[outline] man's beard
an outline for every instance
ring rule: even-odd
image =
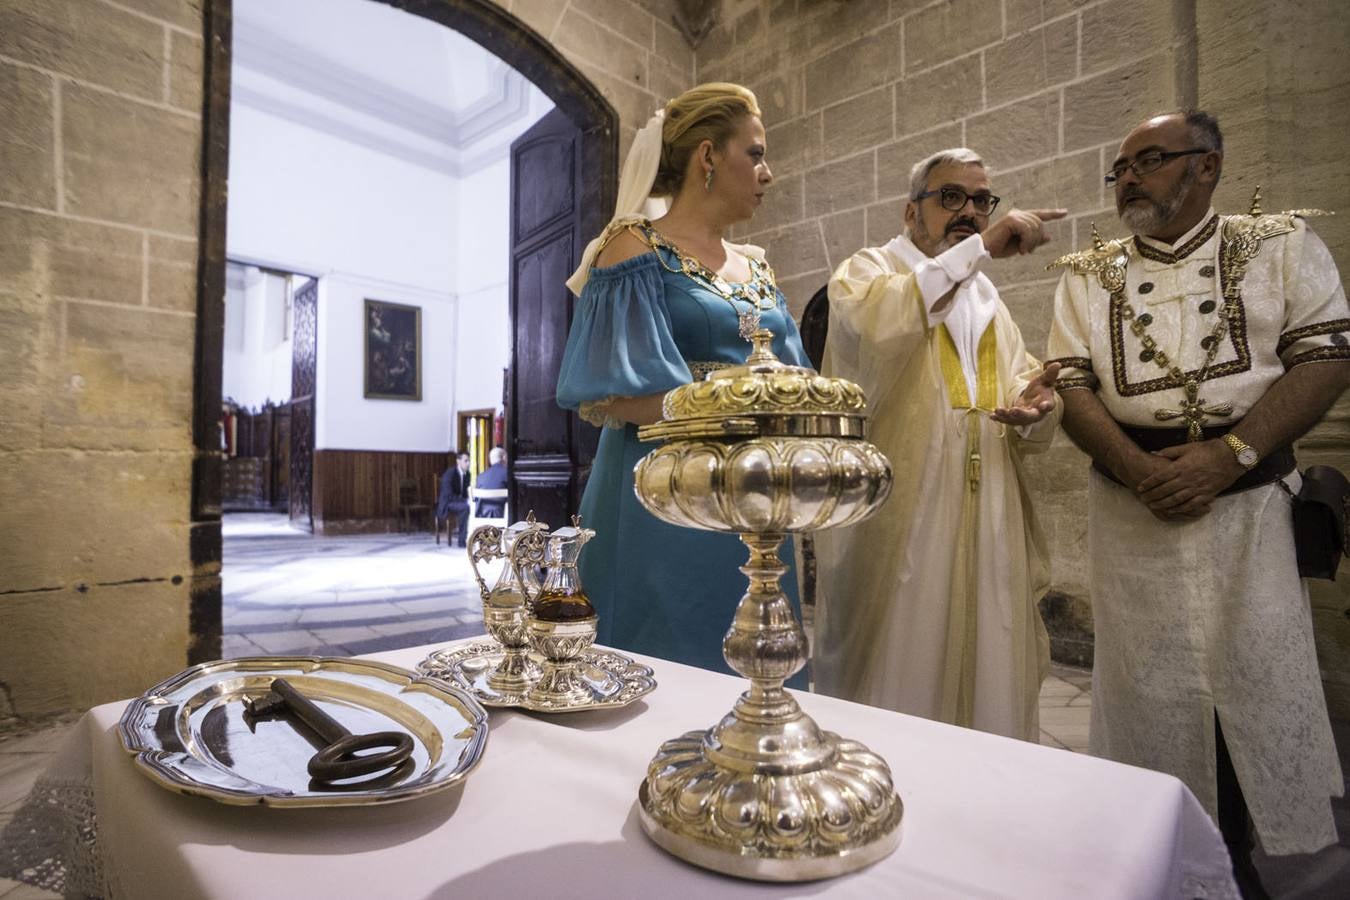
[[[1133,234],[1146,236],[1165,229],[1177,216],[1196,177],[1194,167],[1188,163],[1179,181],[1166,196],[1158,200],[1153,199],[1137,188],[1127,190],[1118,209],[1119,219]],[[1142,197],[1146,202],[1145,206],[1127,204],[1132,197]]]
[[[955,236],[951,233],[958,227],[966,225],[973,233],[980,234],[980,228],[973,217],[959,216],[947,223],[941,239],[934,244],[933,255],[941,254],[966,239],[968,235]],[[932,238],[923,217],[922,212],[916,209],[916,233],[926,243],[932,242]]]

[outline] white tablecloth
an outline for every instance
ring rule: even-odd
[[[905,806],[899,850],[866,870],[826,881],[791,885],[744,882],[693,867],[665,854],[641,833],[635,797],[649,759],[664,740],[712,724],[729,709],[744,681],[660,660],[641,659],[655,669],[658,690],[627,709],[558,716],[491,710],[489,741],[480,764],[462,786],[428,798],[381,807],[311,810],[230,807],[164,790],[136,770],[114,731],[125,702],[91,709],[59,765],[87,766],[97,812],[99,849],[108,883],[131,898],[521,898],[547,897],[624,898],[798,897],[1055,898],[1237,897],[1221,838],[1190,792],[1173,777],[802,692],[799,702],[823,727],[862,741],[889,761]],[[413,668],[432,648],[417,648],[371,657]]]

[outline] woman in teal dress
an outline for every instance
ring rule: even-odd
[[[754,95],[738,85],[712,84],[696,87],[672,101],[635,139],[620,188],[620,215],[590,247],[569,284],[579,295],[559,377],[557,401],[604,428],[581,505],[582,523],[596,531],[580,559],[581,578],[599,616],[598,643],[728,673],[720,646],[747,581],[738,570],[748,556],[737,536],[674,526],[658,520],[641,506],[633,490],[633,466],[657,445],[638,441],[637,427],[660,419],[663,394],[719,368],[742,364],[751,348],[746,335],[757,326],[774,332],[773,350],[784,363],[809,366],[800,337],[760,250],[722,239],[728,226],[749,219],[773,177],[764,161],[764,133]],[[668,213],[652,221],[635,214],[647,195],[673,197]],[[788,571],[782,585],[796,605],[796,571]],[[792,566],[791,541],[784,541],[779,557]]]

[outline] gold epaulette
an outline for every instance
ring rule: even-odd
[[[1263,213],[1260,207],[1260,189],[1258,185],[1249,214],[1225,216],[1225,235],[1231,239],[1238,238],[1261,240],[1294,231],[1294,219],[1336,215],[1333,211],[1311,208],[1293,209],[1271,214]],[[1045,267],[1047,271],[1067,266],[1077,275],[1095,274],[1122,265],[1127,254],[1126,245],[1127,239],[1103,240],[1092,223],[1093,248],[1059,256]]]
[[[1295,219],[1334,215],[1334,212],[1317,209],[1296,209],[1273,213],[1264,213],[1258,212],[1224,217],[1224,235],[1231,239],[1240,236],[1246,236],[1259,241],[1295,231]]]
[[[1261,205],[1262,194],[1259,183],[1255,188],[1249,212],[1241,218],[1252,219],[1268,219],[1282,220],[1292,228],[1292,219],[1335,215],[1334,211],[1329,211],[1313,208],[1287,210],[1276,214],[1264,214]]]
[[[1261,207],[1261,191],[1259,183],[1255,189],[1248,214],[1231,216],[1225,219],[1224,234],[1228,240],[1254,240],[1259,241],[1282,234],[1292,232],[1295,228],[1294,219],[1334,215],[1334,212],[1312,208],[1288,210],[1273,214],[1265,214]]]
[[[1123,240],[1103,241],[1094,223],[1091,223],[1092,249],[1074,252],[1059,257],[1046,266],[1047,271],[1063,266],[1069,266],[1074,273],[1080,275],[1095,274],[1101,275],[1104,271],[1119,269],[1122,273],[1127,256]]]
[[[1046,266],[1047,271],[1062,267],[1069,267],[1077,274],[1092,274],[1115,263],[1126,252],[1124,240],[1111,240],[1091,249],[1073,252],[1060,256]]]

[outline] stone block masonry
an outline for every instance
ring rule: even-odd
[[[1072,212],[1043,256],[991,268],[1034,353],[1043,353],[1055,278],[1041,269],[1051,255],[1085,244],[1093,221],[1107,236],[1121,233],[1099,179],[1125,131],[1147,112],[1197,103],[1220,115],[1229,139],[1219,209],[1244,210],[1256,183],[1263,184],[1268,209],[1320,205],[1343,215],[1314,223],[1345,272],[1350,270],[1350,177],[1341,150],[1350,126],[1350,22],[1336,0],[1276,5],[1249,0],[721,0],[719,24],[694,52],[672,23],[672,0],[498,0],[500,6],[547,40],[594,83],[620,114],[620,152],[655,109],[699,80],[733,80],[755,89],[762,103],[777,186],[743,236],[767,247],[790,303],[798,312],[841,259],[861,244],[880,245],[901,229],[909,165],[936,148],[968,144],[985,155],[1005,206],[1066,205]],[[190,530],[193,371],[202,144],[203,0],[8,0],[0,6],[0,368],[0,526],[0,716],[33,716],[132,694],[186,662],[191,580],[217,578],[218,560],[193,558]],[[1028,468],[1049,543],[1058,614],[1086,627],[1085,459],[1062,439]],[[1312,591],[1319,649],[1333,706],[1350,716],[1350,578]],[[1350,405],[1342,403],[1304,443],[1305,460],[1350,465]]]
[[[201,4],[174,0],[14,0],[0,5],[0,270],[4,385],[0,397],[0,679],[9,715],[28,717],[132,694],[183,667],[188,642],[191,427],[199,208],[203,29]]]
[[[853,0],[724,0],[720,25],[697,51],[697,81],[738,80],[757,92],[795,100],[765,108],[769,161],[777,178],[760,214],[739,236],[766,247],[790,305],[797,313],[852,247],[883,244],[902,229],[909,166],[937,148],[965,145],[984,155],[1003,208],[1067,207],[1071,218],[1053,228],[1054,241],[1034,257],[993,263],[989,268],[1035,355],[1044,354],[1057,276],[1043,269],[1054,256],[1086,244],[1094,221],[1104,236],[1121,235],[1111,194],[1100,181],[1126,131],[1149,113],[1187,105],[1204,106],[1219,115],[1228,136],[1224,180],[1215,203],[1224,211],[1245,211],[1255,183],[1266,184],[1267,209],[1314,205],[1350,211],[1350,177],[1341,159],[1344,133],[1350,133],[1350,105],[1332,100],[1350,88],[1350,25],[1334,0],[1297,5],[1183,0],[892,0],[888,3]],[[1078,659],[1091,625],[1086,582],[1086,459],[1065,439],[1028,462],[1041,523],[1050,539],[1057,619],[1072,633]],[[1319,644],[1328,688],[1345,716],[1350,710],[1350,589],[1336,584],[1313,591]],[[1350,401],[1343,401],[1304,443],[1350,470]],[[1345,272],[1350,272],[1350,217],[1314,222]]]

